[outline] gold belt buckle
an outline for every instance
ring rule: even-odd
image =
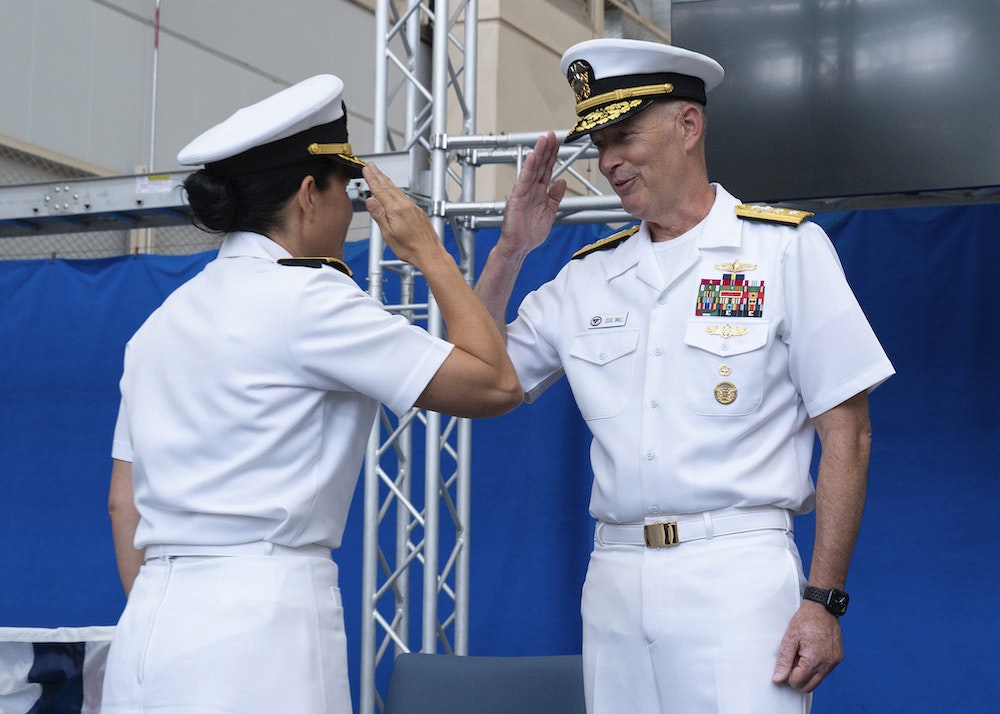
[[[670,522],[648,524],[644,526],[645,545],[650,548],[659,548],[679,545],[680,541],[678,535],[677,522],[672,521]]]

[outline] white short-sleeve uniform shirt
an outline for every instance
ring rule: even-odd
[[[595,473],[590,510],[596,519],[616,523],[641,522],[661,514],[683,514],[736,506],[772,505],[803,513],[813,507],[814,486],[809,471],[815,434],[809,419],[886,380],[894,371],[848,284],[831,242],[820,227],[807,221],[799,227],[739,219],[734,210],[738,201],[716,184],[716,201],[708,216],[689,235],[690,245],[665,280],[645,225],[623,243],[569,262],[554,279],[526,297],[508,331],[508,349],[530,400],[565,373],[578,406],[592,432],[591,461]]]
[[[290,254],[261,234],[238,233],[227,236],[217,256],[202,272],[177,289],[144,323],[127,345],[121,386],[122,400],[113,445],[113,458],[132,462],[135,499],[141,518],[134,541],[138,549],[151,544],[225,545],[263,540],[286,546],[317,544],[338,548],[368,439],[380,401],[399,414],[409,410],[453,347],[387,310],[337,269],[282,266],[275,261]]]

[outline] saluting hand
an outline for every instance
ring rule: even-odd
[[[362,171],[373,195],[365,202],[371,215],[379,226],[386,241],[397,257],[412,264],[420,270],[440,309],[447,331],[447,339],[455,346],[415,402],[416,406],[457,416],[474,418],[496,416],[512,409],[523,400],[522,388],[491,315],[475,296],[451,255],[445,249],[425,212],[419,208],[371,162]]]
[[[550,132],[538,138],[533,150],[527,156],[506,203],[500,241],[513,253],[527,253],[542,243],[549,233],[556,217],[559,204],[565,194],[566,182],[560,178],[550,184],[555,161],[558,155],[559,142],[554,133]]]
[[[556,217],[559,204],[566,192],[566,182],[560,179],[550,183],[555,161],[558,155],[559,143],[553,131],[538,138],[533,151],[527,156],[506,204],[500,238],[492,249],[476,285],[475,291],[491,315],[501,335],[506,335],[506,307],[522,264],[529,252],[543,243],[550,231]]]
[[[399,259],[420,267],[421,258],[435,254],[441,247],[439,238],[427,214],[410,199],[373,163],[368,162],[362,172],[372,194],[366,201],[368,211],[379,227],[386,242]]]

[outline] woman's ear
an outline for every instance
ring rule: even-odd
[[[318,199],[318,188],[316,184],[315,179],[312,175],[307,175],[303,179],[295,196],[295,202],[298,208],[303,212],[307,219],[312,218],[315,211]]]

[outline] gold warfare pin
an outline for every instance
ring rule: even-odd
[[[745,263],[735,259],[732,263],[723,263],[715,264],[715,269],[728,273],[738,273],[757,270],[757,265],[752,263]]]
[[[706,332],[711,335],[719,336],[725,339],[735,336],[742,336],[747,334],[748,330],[746,327],[740,326],[735,326],[728,324],[722,325],[710,325],[706,327]]]

